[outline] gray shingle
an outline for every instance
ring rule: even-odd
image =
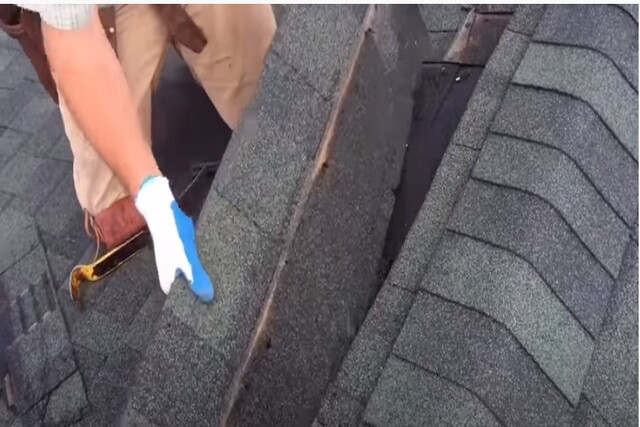
[[[514,336],[571,402],[577,405],[582,388],[583,380],[590,362],[593,348],[592,340],[556,297],[548,286],[525,261],[508,252],[469,238],[448,232],[444,236],[441,246],[432,261],[422,284],[423,289],[482,312],[502,323]]]
[[[30,409],[25,413],[16,418],[11,426],[12,427],[30,427],[42,424],[44,420],[45,413],[48,397],[45,397],[38,402]]]
[[[27,217],[21,213],[15,211],[9,207],[0,214],[0,236],[4,236],[1,244],[0,242],[0,272],[4,272],[7,268],[17,262],[33,249],[38,243],[38,238],[36,232],[35,225],[32,219]]]
[[[8,160],[21,148],[29,136],[27,133],[21,132],[11,129],[6,129],[0,136],[0,156],[4,156]],[[0,162],[0,168],[4,167],[4,163]]]
[[[615,286],[609,303],[608,312],[597,340],[589,373],[585,381],[584,392],[589,400],[612,425],[637,425],[638,391],[638,251],[637,242],[631,241],[626,252],[621,271]]]
[[[87,310],[80,321],[75,324],[71,332],[74,345],[79,345],[90,350],[106,355],[119,347],[121,341],[123,340],[127,325],[119,323],[107,316],[95,310]]]
[[[75,264],[75,262],[71,260],[66,257],[55,252],[56,251],[46,250],[46,257],[48,261],[48,265],[50,266],[53,279],[53,284],[56,290],[62,285],[67,283],[70,271]]]
[[[615,5],[621,8],[629,14],[636,22],[637,24],[638,20],[638,5],[636,4],[622,4],[618,5]]]
[[[4,192],[0,191],[0,213],[2,213],[2,212],[6,206],[8,206],[13,196]]]
[[[247,111],[239,128],[234,134],[213,185],[235,206],[242,210],[263,229],[275,236],[282,234],[294,207],[296,199],[324,132],[330,106],[301,80],[298,73],[286,64],[275,53],[267,56],[261,87],[255,99],[255,106]]]
[[[40,124],[35,122],[29,130],[32,135],[26,142],[22,148],[23,153],[38,156],[48,156],[54,146],[65,134],[64,128],[59,110],[56,109],[46,114],[44,121]]]
[[[73,178],[73,171],[67,167],[65,171],[62,179],[51,191],[48,198],[40,208],[35,218],[41,231],[57,237],[66,241],[71,245],[85,247],[88,240],[88,238],[84,230],[84,217],[82,209],[77,200]]]
[[[99,370],[94,378],[91,386],[92,388],[99,387],[103,384],[108,384],[127,389],[133,384],[137,367],[141,360],[141,354],[125,345],[122,345],[108,355],[106,361]]]
[[[508,24],[507,29],[524,34],[531,35],[534,33],[541,17],[545,10],[545,5],[541,4],[520,4],[516,6],[515,11]]]
[[[108,316],[121,324],[129,326],[132,322],[152,291],[159,287],[157,281],[157,273],[151,270],[146,280],[137,280],[128,273],[134,270],[137,265],[141,264],[143,260],[155,267],[155,263],[153,260],[153,253],[151,249],[145,248],[142,253],[138,253],[135,258],[130,260],[118,271],[113,276],[105,278],[105,291],[99,296],[94,309]]]
[[[582,395],[578,406],[576,409],[574,418],[572,423],[572,427],[611,427],[611,425],[598,413],[596,408]]]
[[[529,425],[568,425],[572,409],[569,403],[506,329],[480,313],[426,294],[419,294],[394,348],[394,353],[448,380],[453,381],[472,391],[504,424],[524,426]]]
[[[48,120],[52,114],[59,114],[56,111],[56,105],[50,97],[45,95],[40,96],[34,95],[32,99],[24,106],[10,123],[8,127],[16,130],[28,132],[33,132],[40,129]]]
[[[603,56],[591,50],[580,48],[532,43],[526,53],[512,80],[517,83],[555,90],[572,95],[588,103],[612,130],[636,161],[638,157],[638,95],[611,62]]]
[[[272,45],[272,50],[295,69],[325,98],[330,98],[333,94],[345,68],[344,65],[352,54],[357,39],[356,35],[361,27],[368,5],[312,5],[290,5],[282,19]]]
[[[479,150],[483,143],[492,120],[500,105],[509,83],[528,45],[528,37],[523,35],[511,32],[507,30],[503,34],[497,46],[486,65],[470,99],[466,110],[451,141],[456,144],[462,145]]]
[[[345,391],[359,401],[366,402],[371,394],[403,324],[407,313],[413,300],[413,295],[405,290],[387,284],[382,287],[357,334],[342,364],[335,381],[338,388]]]
[[[75,359],[63,319],[59,311],[54,311],[46,316],[35,326],[11,346],[7,351],[8,366],[15,392],[17,409],[21,412],[37,402],[45,396],[76,370]]]
[[[419,6],[420,14],[423,21],[428,31],[451,31],[455,32],[465,19],[468,13],[469,12],[463,9],[462,5],[452,4],[424,4]]]
[[[534,37],[535,41],[545,41],[591,48],[601,53],[615,64],[637,90],[638,84],[638,24],[631,19],[624,11],[611,5],[558,5],[547,6],[547,11],[540,23]]]
[[[165,300],[165,295],[158,286],[157,288],[153,290],[136,315],[127,333],[126,344],[133,349],[143,352],[149,343],[153,338],[155,325],[160,316]]]
[[[362,413],[364,410],[364,405],[343,391],[338,389],[331,385],[328,389],[320,409],[317,416],[317,420],[323,425],[328,426],[343,426],[345,427],[358,426]]]
[[[216,289],[216,301],[212,306],[198,302],[184,281],[180,280],[175,283],[165,303],[165,312],[173,314],[192,329],[192,331],[228,359],[235,360],[243,349],[244,342],[250,334],[260,309],[277,260],[278,250],[276,244],[261,232],[239,212],[225,200],[212,191],[203,210],[197,230],[201,261],[208,271]]]
[[[638,166],[593,111],[585,104],[569,97],[546,91],[516,86],[512,86],[506,94],[502,107],[496,116],[492,130],[523,138],[534,140],[557,148],[566,153],[576,163],[629,226],[637,220],[638,199],[637,186],[621,184],[638,181]]]
[[[468,179],[474,163],[478,155],[477,151],[466,147],[450,144],[446,151],[422,206],[409,232],[398,257],[394,263],[386,280],[392,284],[410,290],[416,289],[444,229],[447,220],[459,195]]]
[[[17,196],[12,205],[17,204],[21,210],[30,215],[36,214],[37,210],[50,195],[68,170],[68,164],[53,160],[34,157],[18,152],[9,162],[0,173],[0,188]]]
[[[48,154],[49,158],[71,162],[73,161],[73,154],[70,147],[70,144],[65,134],[57,142],[56,141]]]
[[[16,50],[9,49],[5,47],[0,47],[0,73],[4,71],[11,62],[18,56],[18,52],[14,51]]]
[[[613,282],[611,278],[584,246],[552,207],[540,199],[530,195],[506,188],[500,188],[473,180],[468,183],[463,195],[450,220],[449,227],[453,230],[475,237],[512,251],[528,261],[549,285],[588,331],[595,334],[599,329]]]
[[[626,226],[572,161],[560,151],[537,144],[501,136],[489,135],[471,176],[499,184],[513,187],[530,192],[542,198],[558,210],[574,231],[597,258],[613,276],[617,275],[622,258],[630,233]]]
[[[64,285],[59,287],[56,294],[56,298],[66,324],[69,331],[72,331],[76,322],[82,317],[82,314],[77,308],[73,302],[69,290],[68,283],[64,283]]]
[[[388,361],[378,385],[367,406],[364,416],[364,421],[376,426],[404,426],[440,426],[444,425],[457,426],[500,426],[500,423],[486,406],[474,395],[460,386],[411,364],[392,356]]]
[[[78,369],[82,377],[85,386],[90,389],[96,376],[99,374],[107,359],[107,356],[77,345],[74,348],[74,353]]]
[[[88,413],[90,409],[85,392],[83,383],[80,374],[76,372],[63,382],[51,395],[46,406],[46,411],[44,419],[45,425],[49,426],[68,425],[77,421]]]
[[[4,285],[4,292],[9,301],[12,301],[22,294],[28,291],[29,286],[40,282],[47,278],[48,280],[44,254],[42,247],[38,245],[22,258],[8,269],[0,276],[0,280]]]
[[[214,423],[219,412],[207,411],[205,407],[213,401],[221,402],[224,398],[230,378],[229,372],[219,368],[225,363],[219,353],[176,317],[169,313],[163,313],[157,334],[152,345],[149,347],[138,371],[138,379],[131,393],[128,409],[133,409],[153,423],[161,425],[205,425]]]

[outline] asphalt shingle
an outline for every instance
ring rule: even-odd
[[[329,104],[301,79],[299,73],[282,61],[280,57],[272,53],[267,56],[262,85],[255,99],[255,108],[248,109],[239,128],[234,134],[214,182],[219,192],[235,206],[243,211],[263,229],[275,236],[283,234],[304,180],[305,173],[311,164],[322,137],[329,112]]]
[[[38,244],[38,239],[35,226],[33,220],[14,210],[9,207],[4,210],[0,214],[0,235],[3,236],[3,243],[0,247],[0,273],[3,272],[12,265],[20,260]]]
[[[165,300],[165,295],[158,285],[150,294],[148,298],[141,307],[135,317],[127,333],[126,344],[133,349],[143,352],[149,343],[153,338],[155,325],[160,316]]]
[[[584,392],[588,399],[612,425],[635,425],[638,421],[638,273],[638,243],[631,241],[626,252],[620,274],[615,284],[609,304],[607,316],[597,339],[591,366],[585,382]]]
[[[46,426],[57,426],[68,425],[77,421],[88,413],[90,410],[81,376],[77,371],[63,382],[57,389],[53,391],[48,401],[44,418],[44,422]]]
[[[582,388],[583,380],[590,362],[593,345],[591,338],[566,309],[548,286],[525,261],[509,252],[466,237],[447,232],[433,260],[422,284],[422,289],[480,311],[504,325],[514,336],[571,402],[577,405]]]
[[[531,36],[535,31],[542,16],[545,10],[545,4],[520,4],[516,6],[514,14],[510,19],[507,28],[509,30]]]
[[[7,351],[7,359],[16,398],[16,405],[19,412],[23,412],[48,394],[76,370],[75,360],[72,348],[61,313],[57,310],[50,313],[15,342]]]
[[[34,215],[45,200],[47,200],[68,170],[68,164],[55,160],[34,157],[23,153],[18,152],[7,164],[0,174],[0,188],[16,195],[11,205],[29,215]]]
[[[469,101],[467,109],[461,119],[457,129],[451,140],[452,143],[462,145],[476,149],[481,148],[492,120],[501,103],[510,81],[528,45],[529,37],[506,30],[503,34],[496,48],[488,61]]]
[[[429,33],[429,47],[423,54],[422,61],[433,62],[438,62],[442,61],[456,35],[456,31],[448,31],[446,32],[433,32]]]
[[[119,346],[124,337],[127,325],[119,323],[96,310],[89,309],[82,317],[81,321],[76,322],[71,332],[73,344],[78,345],[90,350],[106,355],[110,354],[114,350]]]
[[[52,114],[59,117],[59,113],[56,112],[56,105],[49,96],[42,96],[35,94],[32,98],[18,113],[13,120],[9,123],[8,127],[17,130],[27,132],[33,132],[39,129],[47,123]],[[46,133],[44,136],[46,139]]]
[[[134,386],[127,408],[132,409],[152,422],[161,425],[215,425],[214,412],[207,410],[207,406],[211,401],[222,402],[226,389],[221,385],[228,384],[231,375],[218,368],[223,359],[221,355],[203,339],[195,334],[190,327],[170,313],[163,313],[154,342],[148,349],[138,371],[138,380]]]
[[[41,244],[33,247],[30,251],[17,262],[0,275],[0,280],[4,285],[4,291],[8,301],[12,301],[22,294],[28,291],[29,285],[37,283],[47,276],[46,265],[46,261]]]
[[[513,78],[514,82],[558,91],[572,95],[588,103],[612,130],[636,161],[638,157],[638,95],[611,62],[599,53],[582,48],[532,43],[529,47]]]
[[[638,191],[636,185],[624,185],[638,180],[638,166],[594,112],[584,103],[572,98],[547,91],[517,86],[512,86],[505,96],[502,107],[498,113],[491,130],[522,138],[529,139],[555,147],[567,154],[579,167],[604,197],[629,225],[636,223],[638,212]]]
[[[619,7],[628,13],[636,22],[637,24],[638,20],[638,5],[636,4],[621,4],[615,6]]]
[[[50,112],[46,113],[44,121],[40,123],[33,123],[33,127],[27,129],[33,134],[26,142],[22,148],[23,153],[43,157],[50,157],[50,153],[55,143],[59,141],[65,134],[65,132],[60,113],[58,109],[55,109]]]
[[[38,211],[35,218],[40,230],[49,237],[58,241],[56,247],[49,244],[48,248],[68,258],[76,259],[75,255],[87,246],[88,238],[84,229],[84,217],[82,209],[77,200],[73,178],[73,172],[67,165],[64,169],[64,175],[57,185],[51,189],[47,199]],[[60,251],[60,246],[68,247],[70,250]]]
[[[410,290],[415,290],[426,269],[426,265],[437,245],[451,211],[469,177],[473,165],[478,155],[478,151],[462,146],[450,144],[446,151],[422,206],[409,232],[398,257],[394,263],[386,280],[392,284]]]
[[[334,386],[330,386],[327,391],[322,405],[317,416],[317,421],[323,425],[328,426],[333,426],[354,427],[358,426],[364,407],[362,403],[340,390]]]
[[[487,139],[471,176],[495,183],[520,189],[535,194],[549,203],[558,210],[574,231],[597,258],[613,276],[617,275],[630,232],[626,226],[571,160],[563,153],[555,149],[513,138],[491,135]]]
[[[611,425],[599,414],[597,409],[582,395],[579,404],[575,411],[575,415],[571,425],[573,427],[583,427],[587,426],[592,427],[611,427]]]
[[[364,421],[369,424],[382,427],[436,426],[448,425],[455,426],[500,426],[500,423],[486,406],[473,394],[459,385],[391,355],[377,387],[367,406],[364,416]]]
[[[5,129],[0,136],[0,169],[8,163],[8,162],[23,145],[29,136],[29,134],[11,129]]]
[[[376,299],[343,361],[335,381],[339,394],[347,394],[361,402],[366,402],[369,398],[400,331],[413,299],[413,294],[391,285],[387,284],[379,292]],[[331,411],[327,410],[327,414]]]
[[[253,328],[267,290],[267,286],[276,264],[278,252],[277,244],[258,229],[223,198],[212,192],[209,197],[203,210],[197,232],[201,260],[216,287],[216,302],[212,306],[198,302],[183,280],[176,282],[165,303],[165,311],[174,315],[187,325],[198,336],[230,360],[236,360]]]
[[[107,355],[102,354],[77,345],[74,348],[74,353],[78,369],[82,377],[84,385],[90,389],[96,377],[100,372],[107,360]]]
[[[595,334],[599,329],[613,283],[612,279],[594,258],[553,208],[542,200],[531,195],[506,188],[497,187],[472,180],[468,184],[462,197],[450,219],[449,226],[452,230],[469,235],[514,252],[530,263],[587,330]]]
[[[523,426],[532,425],[566,425],[570,423],[572,407],[560,392],[547,378],[529,355],[506,329],[482,314],[436,297],[420,293],[417,298],[394,348],[395,354],[445,379],[461,385],[475,394],[496,416],[502,424]]]
[[[468,14],[468,11],[464,10],[462,5],[456,4],[424,4],[419,6],[420,14],[423,21],[428,31],[440,32],[447,31],[451,31],[455,32],[465,19]]]
[[[364,4],[352,5],[312,5],[292,5],[288,6],[280,24],[272,45],[272,51],[298,71],[308,83],[312,86],[326,99],[331,98],[345,69],[344,65],[352,55],[355,48],[357,35],[369,6]]]
[[[627,79],[637,90],[638,86],[638,24],[631,19],[624,11],[612,5],[559,5],[548,5],[547,11],[540,23],[534,37],[535,41],[544,41],[590,48],[599,52],[615,64]]]

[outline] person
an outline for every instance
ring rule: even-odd
[[[11,19],[37,23],[22,31],[14,30],[26,51],[38,51],[37,40],[41,41],[45,57],[31,54],[31,58],[41,80],[58,103],[73,155],[73,176],[77,198],[84,211],[90,235],[111,250],[146,227],[152,237],[159,284],[167,294],[178,275],[185,276],[195,296],[206,303],[214,300],[214,286],[199,259],[193,222],[180,209],[170,189],[168,180],[159,169],[151,150],[151,95],[156,85],[167,47],[173,45],[203,88],[223,119],[232,130],[236,128],[256,88],[263,69],[264,60],[277,27],[271,5],[154,5],[132,4],[112,6],[78,5],[37,5],[19,4],[20,16],[5,14],[5,31],[10,32]],[[43,71],[42,61],[50,68]]]

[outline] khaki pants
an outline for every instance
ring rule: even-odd
[[[187,12],[204,33],[208,41],[202,52],[198,54],[177,43],[176,47],[193,74],[230,128],[235,129],[245,108],[252,98],[262,71],[264,60],[276,28],[275,18],[270,5],[216,5],[194,4],[185,6]],[[166,51],[170,43],[168,31],[164,23],[150,5],[118,5],[116,16],[117,46],[119,59],[130,87],[147,140],[151,143],[151,94],[157,83],[159,72],[163,64]],[[74,158],[73,168],[75,189],[80,205],[92,215],[97,214],[128,194],[126,190],[111,170],[92,147],[66,107],[63,97],[59,93],[61,114]]]

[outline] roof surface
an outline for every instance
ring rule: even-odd
[[[637,176],[638,95],[637,91],[638,39],[637,6],[535,6],[519,6],[480,80],[404,246],[328,392],[315,423],[323,426],[364,424],[374,426],[445,425],[637,425],[637,307],[638,301]],[[425,5],[424,16],[444,25]]]
[[[505,425],[637,425],[638,249],[637,237],[638,33],[637,6],[519,5],[483,74],[400,254],[323,399],[315,424],[392,426],[453,424]],[[263,300],[238,286],[210,318],[205,311],[193,314],[193,299],[181,288],[166,300],[156,283],[152,251],[147,249],[100,285],[94,304],[81,314],[73,307],[65,285],[70,268],[89,249],[73,188],[71,155],[57,109],[42,88],[18,45],[0,30],[0,347],[11,344],[0,360],[0,373],[8,369],[17,388],[19,418],[0,405],[0,425],[115,425],[131,400],[149,413],[166,411],[157,419],[173,420],[218,411],[219,399],[209,399],[198,387],[223,388],[229,373],[228,363],[241,344],[232,341],[248,335],[255,318],[230,310],[240,303],[257,310]],[[272,160],[293,173],[308,167],[311,138],[321,135],[340,65],[364,9],[356,6],[347,13],[294,10],[287,36],[266,65],[272,78],[261,93],[272,98],[270,116],[259,117],[270,144],[264,153],[251,151],[249,142],[227,156],[237,163],[211,193],[206,218],[220,222],[216,230],[232,230],[228,235],[212,232],[203,237],[229,283],[251,283],[263,265],[275,265],[271,252],[281,241],[282,225],[291,213],[280,201],[290,202],[301,182],[275,179],[266,169],[259,187],[247,180],[242,168],[259,168],[258,158],[286,153]],[[457,4],[420,8],[433,46],[424,61],[440,62],[467,12]],[[296,43],[296,32],[320,31],[328,22],[338,27],[331,46],[321,44],[315,53]],[[285,145],[274,122],[298,118],[283,134],[301,144]],[[180,412],[163,404],[173,398],[186,407]],[[144,378],[132,399],[129,391],[136,377]],[[133,423],[139,413],[126,414]]]

